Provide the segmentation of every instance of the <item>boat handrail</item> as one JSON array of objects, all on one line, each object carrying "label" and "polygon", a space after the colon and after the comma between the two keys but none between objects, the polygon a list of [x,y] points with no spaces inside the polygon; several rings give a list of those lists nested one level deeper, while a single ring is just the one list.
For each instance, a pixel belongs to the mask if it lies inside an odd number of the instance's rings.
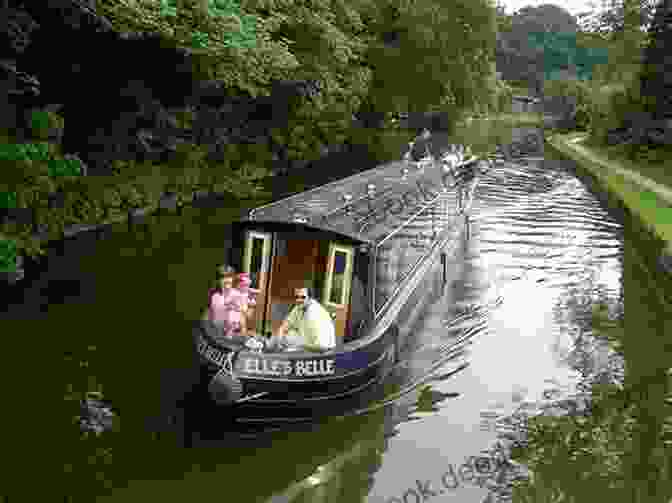
[{"label": "boat handrail", "polygon": [[[376,314],[374,320],[375,331],[370,336],[377,337],[380,332],[385,330],[394,320],[397,310],[391,308],[396,304],[403,305],[408,299],[412,293],[417,288],[419,279],[418,279],[414,287],[409,288],[403,298],[400,295],[396,296],[391,296]],[[431,261],[427,259],[435,253],[442,243],[437,242],[431,253],[426,256],[425,260],[419,261],[413,272],[414,279],[423,277],[420,271],[429,267]],[[447,243],[449,238],[445,238]],[[408,283],[403,286],[408,287]]]},{"label": "boat handrail", "polygon": [[[407,220],[391,232],[375,245],[376,250],[385,242],[390,238],[396,234],[409,224],[411,223],[421,214],[429,207],[434,204],[437,200],[446,195],[443,191],[435,197],[426,203],[414,214]],[[366,224],[358,231],[362,232]]]},{"label": "boat handrail", "polygon": [[[406,286],[406,280],[414,274],[426,258],[430,256],[434,253],[437,246],[448,239],[448,236],[444,239],[437,239],[430,250],[426,254],[419,258],[416,262],[398,283],[392,293],[380,309],[374,311],[374,323],[378,321],[386,309],[397,297],[402,288]],[[473,195],[476,187],[476,183],[474,183],[469,194],[470,198],[463,208],[463,212],[469,210],[473,202]],[[443,231],[447,234],[452,228]]]},{"label": "boat handrail", "polygon": [[[390,308],[395,303],[405,303],[417,286],[417,283],[404,297],[396,296],[400,287],[395,290],[395,295],[391,296],[380,309],[375,312],[371,321],[372,331],[364,337],[353,341],[347,345],[351,351],[364,346],[387,330],[394,320],[395,311]],[[423,268],[428,268],[430,264],[429,258],[439,249],[446,246],[450,238],[449,234],[443,240],[435,242],[430,251],[419,260],[406,277],[411,279],[403,287],[407,287],[409,282],[415,279],[418,283],[423,275],[418,273]],[[411,277],[418,272],[414,279]],[[457,239],[453,243],[457,245]],[[383,322],[385,317],[389,318]]]},{"label": "boat handrail", "polygon": [[[424,205],[413,215],[406,221],[383,238],[382,240],[375,244],[376,249],[389,239],[415,220],[428,207],[434,204],[438,200],[447,194],[443,191]],[[459,167],[472,164],[480,159],[478,157],[472,156],[471,158],[460,163],[455,167]],[[359,229],[360,234],[365,229],[366,224]]]},{"label": "boat handrail", "polygon": [[[427,257],[428,257],[435,253],[437,246],[449,238],[447,237],[442,240],[437,240],[432,246],[429,252],[419,258],[416,262],[404,276],[403,278],[397,285],[389,297],[379,309],[375,311],[374,318],[374,323],[378,322],[382,315],[393,302],[398,299],[399,294],[407,285],[407,280],[413,276],[422,265]],[[446,234],[453,229],[446,229]]]}]

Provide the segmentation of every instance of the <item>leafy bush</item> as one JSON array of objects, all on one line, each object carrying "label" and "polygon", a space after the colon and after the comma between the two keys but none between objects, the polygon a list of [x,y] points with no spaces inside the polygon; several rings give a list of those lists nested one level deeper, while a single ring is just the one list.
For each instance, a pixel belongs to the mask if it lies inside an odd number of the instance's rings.
[{"label": "leafy bush", "polygon": [[503,113],[510,112],[511,108],[512,99],[514,94],[513,88],[506,82],[497,78],[496,84],[495,97],[496,101],[495,112],[500,114]]},{"label": "leafy bush", "polygon": [[[270,154],[265,146],[255,145],[228,145],[229,154],[224,162],[209,162],[205,160],[205,146],[185,144],[179,147],[176,156],[164,165],[150,162],[115,161],[112,168],[117,174],[110,177],[54,176],[49,163],[54,159],[47,159],[33,148],[18,149],[25,159],[6,162],[0,182],[0,193],[12,195],[12,207],[33,209],[33,224],[45,228],[50,238],[59,239],[67,226],[82,223],[98,223],[125,215],[130,209],[148,206],[156,207],[163,192],[176,192],[180,201],[189,200],[194,191],[204,189],[231,193],[240,198],[247,198],[257,192],[253,182],[269,174],[264,161],[270,160]],[[0,230],[2,234],[15,240],[20,251],[26,255],[42,254],[38,241],[29,237],[34,225],[29,224],[5,223]],[[49,196],[59,191],[65,197],[61,207],[50,207]]]},{"label": "leafy bush", "polygon": [[615,83],[598,87],[592,92],[591,106],[589,110],[589,129],[592,139],[598,144],[606,144],[607,132],[623,127],[625,118],[633,116],[632,115],[642,108],[638,99],[633,95],[632,91],[622,84]]},{"label": "leafy bush", "polygon": [[14,272],[16,269],[16,262],[17,258],[16,249],[16,243],[14,240],[10,240],[2,238],[0,238],[0,272]]},{"label": "leafy bush", "polygon": [[592,101],[592,92],[590,83],[586,81],[569,79],[560,79],[556,80],[546,80],[544,83],[544,94],[550,96],[562,96],[574,98],[576,104],[575,111],[576,128],[580,130],[587,130],[590,126],[590,113]]},{"label": "leafy bush", "polygon": [[513,459],[526,464],[534,474],[530,480],[515,482],[514,487],[514,501],[542,501],[540,495],[554,492],[565,495],[566,501],[580,501],[582,495],[600,493],[606,497],[621,495],[626,483],[625,453],[632,452],[633,431],[636,425],[634,405],[621,404],[623,393],[615,389],[596,391],[593,392],[591,416],[536,417],[529,420],[527,444],[524,450],[514,449]]},{"label": "leafy bush", "polygon": [[31,128],[33,136],[38,139],[47,140],[52,134],[54,130],[62,131],[64,124],[64,119],[53,111],[44,111],[40,110],[38,111],[33,111],[31,115]]}]

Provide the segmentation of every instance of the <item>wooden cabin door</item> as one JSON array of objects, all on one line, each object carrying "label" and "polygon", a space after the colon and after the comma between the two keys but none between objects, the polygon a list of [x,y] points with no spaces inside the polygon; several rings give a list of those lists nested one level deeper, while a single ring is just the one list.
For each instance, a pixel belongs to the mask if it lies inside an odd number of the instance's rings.
[{"label": "wooden cabin door", "polygon": [[272,269],[272,276],[270,288],[270,301],[268,305],[267,318],[271,321],[270,325],[272,332],[276,333],[280,325],[294,305],[294,289],[306,286],[306,283],[310,284],[317,279],[321,261],[319,255],[319,240],[287,236],[280,235],[278,237]]},{"label": "wooden cabin door", "polygon": [[323,289],[322,304],[330,313],[335,323],[335,332],[337,344],[342,342],[346,332],[348,318],[350,314],[350,294],[353,270],[353,248],[350,246],[332,243],[329,250],[325,284]]},{"label": "wooden cabin door", "polygon": [[252,329],[258,333],[263,333],[264,314],[267,300],[271,266],[271,234],[255,231],[248,231],[245,238],[243,263],[242,270],[250,275],[251,284],[250,286],[251,290],[255,295],[256,302],[254,306],[250,306],[248,312],[248,329]]}]

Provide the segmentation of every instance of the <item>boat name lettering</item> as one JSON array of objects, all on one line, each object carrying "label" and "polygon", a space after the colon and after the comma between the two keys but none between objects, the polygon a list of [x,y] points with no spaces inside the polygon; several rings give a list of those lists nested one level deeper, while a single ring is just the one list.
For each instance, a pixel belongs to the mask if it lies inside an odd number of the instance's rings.
[{"label": "boat name lettering", "polygon": [[309,377],[314,376],[333,375],[335,372],[335,360],[331,359],[301,360],[289,361],[291,360],[275,360],[255,358],[249,358],[245,360],[244,372],[253,374],[283,376],[291,375],[298,376],[305,376]]},{"label": "boat name lettering", "polygon": [[271,360],[250,358],[245,361],[245,366],[244,368],[245,372],[257,374],[264,374],[284,376],[288,375],[292,373],[292,365],[290,361],[284,360]]}]

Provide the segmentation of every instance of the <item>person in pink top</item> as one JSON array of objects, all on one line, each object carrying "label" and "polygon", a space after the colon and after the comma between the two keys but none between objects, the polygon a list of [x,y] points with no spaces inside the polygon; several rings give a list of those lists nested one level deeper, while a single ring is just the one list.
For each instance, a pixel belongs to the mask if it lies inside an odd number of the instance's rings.
[{"label": "person in pink top", "polygon": [[238,289],[233,287],[236,275],[234,270],[227,266],[220,266],[217,270],[217,288],[209,290],[209,302],[208,307],[202,318],[211,322],[231,341],[244,343],[247,339],[247,321],[248,297]]},{"label": "person in pink top", "polygon": [[257,291],[251,288],[251,281],[248,273],[240,273],[238,276],[238,288],[248,300],[248,305],[250,308],[256,305],[256,295]]}]

